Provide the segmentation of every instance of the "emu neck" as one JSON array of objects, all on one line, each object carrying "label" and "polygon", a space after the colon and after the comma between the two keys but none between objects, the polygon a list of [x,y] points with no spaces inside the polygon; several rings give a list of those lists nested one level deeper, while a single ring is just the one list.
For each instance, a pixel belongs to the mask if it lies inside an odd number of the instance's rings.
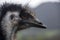
[{"label": "emu neck", "polygon": [[[0,35],[2,40],[15,40],[14,37],[16,34],[15,35],[17,27],[16,26],[12,26],[9,24],[6,24],[2,25],[2,31],[1,29],[2,33],[0,33],[1,34],[3,35]],[[2,37],[3,37],[3,38],[2,39]]]},{"label": "emu neck", "polygon": [[0,40],[7,40],[4,38],[6,38],[4,34],[3,36],[3,32],[1,26],[0,29]]}]

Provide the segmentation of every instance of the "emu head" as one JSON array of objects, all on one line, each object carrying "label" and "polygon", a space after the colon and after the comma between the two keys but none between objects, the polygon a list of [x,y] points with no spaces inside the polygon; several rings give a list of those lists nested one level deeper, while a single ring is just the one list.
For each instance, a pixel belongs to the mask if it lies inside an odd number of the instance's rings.
[{"label": "emu head", "polygon": [[14,4],[5,4],[1,7],[1,11],[0,14],[1,12],[0,19],[0,25],[3,31],[4,32],[2,32],[6,39],[7,40],[14,40],[14,37],[18,30],[21,30],[32,27],[42,28],[46,28],[47,27],[43,26],[43,24],[37,20],[36,20],[35,16],[31,15],[34,13],[30,11],[32,10],[29,10],[26,8],[20,5]]}]

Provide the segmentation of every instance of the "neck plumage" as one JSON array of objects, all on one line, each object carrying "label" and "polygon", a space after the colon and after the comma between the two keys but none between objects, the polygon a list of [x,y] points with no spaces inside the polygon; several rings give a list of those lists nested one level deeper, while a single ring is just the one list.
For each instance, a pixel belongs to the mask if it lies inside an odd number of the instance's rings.
[{"label": "neck plumage", "polygon": [[0,28],[0,40],[6,40],[6,35],[3,34],[3,31],[1,25]]},{"label": "neck plumage", "polygon": [[2,26],[0,29],[0,40],[15,40],[16,32],[17,27],[7,26]]}]

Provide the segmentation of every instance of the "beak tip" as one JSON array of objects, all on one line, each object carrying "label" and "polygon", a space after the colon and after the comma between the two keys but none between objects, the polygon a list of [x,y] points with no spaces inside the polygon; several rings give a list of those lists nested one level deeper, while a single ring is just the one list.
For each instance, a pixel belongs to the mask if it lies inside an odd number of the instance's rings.
[{"label": "beak tip", "polygon": [[47,25],[45,25],[41,26],[45,29],[47,29]]},{"label": "beak tip", "polygon": [[47,29],[47,27],[44,27],[44,29]]},{"label": "beak tip", "polygon": [[46,29],[48,28],[44,26],[40,26],[42,27],[41,28]]}]

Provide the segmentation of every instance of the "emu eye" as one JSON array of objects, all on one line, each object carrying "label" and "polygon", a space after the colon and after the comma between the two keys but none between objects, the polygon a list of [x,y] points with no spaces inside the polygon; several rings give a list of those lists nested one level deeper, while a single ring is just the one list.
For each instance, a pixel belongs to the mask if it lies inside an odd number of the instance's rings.
[{"label": "emu eye", "polygon": [[11,15],[10,18],[13,19],[14,17],[14,15]]},{"label": "emu eye", "polygon": [[28,13],[21,13],[20,16],[22,19],[26,19],[33,18],[32,15],[31,15]]}]

